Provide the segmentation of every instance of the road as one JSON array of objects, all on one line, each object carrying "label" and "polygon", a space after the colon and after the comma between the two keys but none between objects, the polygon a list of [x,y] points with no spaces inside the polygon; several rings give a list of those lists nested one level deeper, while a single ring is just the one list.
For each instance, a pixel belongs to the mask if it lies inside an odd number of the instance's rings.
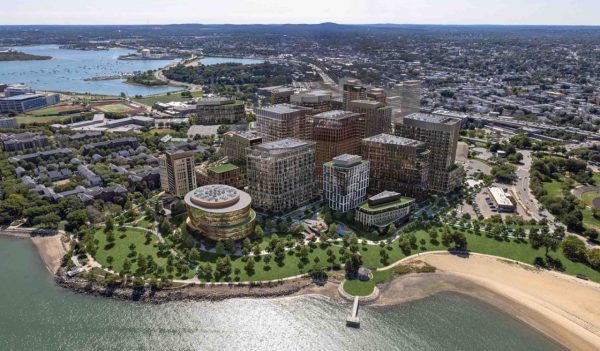
[{"label": "road", "polygon": [[[530,172],[532,161],[531,151],[527,150],[519,150],[523,155],[522,165],[517,168],[516,173],[518,178],[514,189],[517,196],[517,201],[527,210],[533,218],[539,221],[543,218],[547,218],[549,229],[554,232],[558,221],[547,209],[541,210],[541,205],[532,193],[529,186],[530,176]],[[588,247],[597,247],[597,244],[588,241],[587,238],[575,233],[567,231],[566,233],[577,237],[585,242]]]},{"label": "road", "polygon": [[163,71],[176,66],[179,64],[187,64],[185,63],[192,60],[190,59],[184,60],[177,62],[172,63],[164,67],[154,71],[155,78],[166,82],[170,85],[174,86],[183,87],[188,90],[193,91],[202,91],[202,86],[200,85],[193,84],[182,82],[171,80],[165,77]]}]

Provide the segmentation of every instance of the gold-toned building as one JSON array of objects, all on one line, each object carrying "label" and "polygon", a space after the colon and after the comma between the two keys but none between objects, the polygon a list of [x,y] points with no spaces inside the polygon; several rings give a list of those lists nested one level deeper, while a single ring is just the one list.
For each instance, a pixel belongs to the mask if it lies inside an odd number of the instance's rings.
[{"label": "gold-toned building", "polygon": [[256,222],[256,213],[252,210],[251,205],[252,201],[250,195],[242,191],[226,185],[216,184],[199,187],[185,195],[184,199],[188,214],[187,225],[192,231],[214,240],[224,240],[231,239],[236,240],[244,238],[253,233]]}]

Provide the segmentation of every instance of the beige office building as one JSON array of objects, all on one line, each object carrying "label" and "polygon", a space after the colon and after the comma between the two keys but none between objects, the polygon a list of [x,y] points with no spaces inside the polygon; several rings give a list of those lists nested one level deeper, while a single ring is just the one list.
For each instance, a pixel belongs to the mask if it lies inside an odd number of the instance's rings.
[{"label": "beige office building", "polygon": [[459,119],[439,114],[416,113],[405,117],[401,122],[395,124],[395,134],[402,137],[418,140],[426,143],[430,152],[428,184],[428,189],[433,192],[445,194],[460,186],[463,172],[455,163],[456,153],[461,121]]},{"label": "beige office building", "polygon": [[196,188],[195,170],[194,151],[184,151],[182,152],[162,154],[159,158],[159,164],[161,184],[161,188],[165,191],[177,197],[183,197],[190,191]]},{"label": "beige office building", "polygon": [[365,137],[368,137],[383,133],[390,133],[392,128],[392,108],[379,101],[373,100],[355,100],[350,102],[350,111],[358,113],[364,114],[365,124]]},{"label": "beige office building", "polygon": [[263,141],[267,142],[290,138],[306,139],[307,133],[307,117],[312,111],[310,108],[288,104],[279,104],[255,109],[256,121],[256,133],[263,138]]},{"label": "beige office building", "polygon": [[247,178],[248,184],[247,191],[253,199],[255,207],[263,211],[278,213],[285,213],[307,204],[317,196],[317,186],[315,174],[315,143],[292,138],[287,138],[273,142],[261,144],[251,148],[247,158]]}]

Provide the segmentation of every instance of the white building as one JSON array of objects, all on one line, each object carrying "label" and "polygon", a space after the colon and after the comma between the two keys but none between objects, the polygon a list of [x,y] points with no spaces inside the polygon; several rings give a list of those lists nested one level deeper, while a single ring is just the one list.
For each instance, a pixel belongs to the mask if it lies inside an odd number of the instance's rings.
[{"label": "white building", "polygon": [[330,208],[336,211],[347,212],[357,207],[365,200],[369,183],[369,161],[363,161],[361,156],[344,154],[333,158],[332,162],[328,162],[323,165],[323,188],[325,198]]},{"label": "white building", "polygon": [[371,197],[356,209],[355,214],[355,220],[360,223],[366,226],[384,228],[393,223],[396,223],[407,219],[413,210],[415,200],[411,198],[403,197],[398,193],[390,191],[384,191]]},{"label": "white building", "polygon": [[496,187],[490,187],[488,189],[491,195],[492,200],[496,205],[499,211],[511,212],[515,210],[515,205],[510,199],[506,192],[502,188]]}]

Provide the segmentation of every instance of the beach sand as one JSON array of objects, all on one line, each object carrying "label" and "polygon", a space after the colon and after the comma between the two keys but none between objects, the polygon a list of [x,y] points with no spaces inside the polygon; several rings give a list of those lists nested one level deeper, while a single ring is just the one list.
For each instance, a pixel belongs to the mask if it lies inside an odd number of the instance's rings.
[{"label": "beach sand", "polygon": [[46,267],[51,274],[55,274],[59,268],[63,257],[67,251],[63,242],[64,235],[59,234],[51,236],[32,236],[31,239],[38,251]]},{"label": "beach sand", "polygon": [[571,350],[600,350],[600,285],[557,273],[535,269],[529,266],[483,255],[470,255],[466,258],[447,254],[424,254],[408,261],[423,261],[437,268],[437,272],[428,274],[411,274],[397,278],[381,287],[381,296],[377,303],[384,305],[397,304],[431,295],[443,291],[452,291],[462,293],[479,299],[499,308],[514,317],[532,326]]}]

